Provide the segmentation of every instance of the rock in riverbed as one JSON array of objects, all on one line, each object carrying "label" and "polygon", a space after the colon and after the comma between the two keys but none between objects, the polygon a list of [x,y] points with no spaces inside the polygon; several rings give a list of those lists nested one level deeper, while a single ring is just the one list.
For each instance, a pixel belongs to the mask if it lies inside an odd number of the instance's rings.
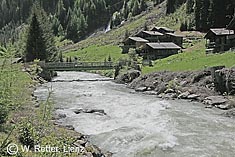
[{"label": "rock in riverbed", "polygon": [[139,87],[134,90],[137,92],[142,92],[147,91],[147,87]]},{"label": "rock in riverbed", "polygon": [[60,114],[54,114],[54,117],[53,115],[52,120],[57,120],[61,119],[66,118],[66,114],[58,113]]},{"label": "rock in riverbed", "polygon": [[71,125],[66,125],[65,128],[69,130],[75,130],[75,128]]},{"label": "rock in riverbed", "polygon": [[116,80],[114,81],[117,83],[129,83],[133,81],[134,79],[138,78],[141,74],[141,72],[137,70],[130,70],[125,73],[117,76]]},{"label": "rock in riverbed", "polygon": [[227,102],[227,98],[226,100],[223,96],[208,96],[210,97],[206,97],[204,100],[204,103],[207,105],[213,105],[211,106],[219,105],[223,104]]},{"label": "rock in riverbed", "polygon": [[190,94],[187,90],[186,92],[182,93],[177,97],[180,99],[187,99],[187,98]]},{"label": "rock in riverbed", "polygon": [[78,109],[73,112],[77,114],[84,113],[95,113],[101,115],[107,115],[104,110],[100,109]]},{"label": "rock in riverbed", "polygon": [[189,94],[187,98],[193,100],[197,100],[199,98],[197,97],[201,97],[199,95],[195,94],[190,94],[190,96]]}]

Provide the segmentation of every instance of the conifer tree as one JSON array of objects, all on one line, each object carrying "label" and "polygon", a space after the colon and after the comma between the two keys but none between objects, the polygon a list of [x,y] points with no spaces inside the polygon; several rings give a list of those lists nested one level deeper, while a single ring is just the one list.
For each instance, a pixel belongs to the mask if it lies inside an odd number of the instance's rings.
[{"label": "conifer tree", "polygon": [[111,62],[112,60],[111,55],[110,57],[110,53],[108,57],[108,62]]},{"label": "conifer tree", "polygon": [[209,20],[210,20],[212,19],[208,19],[209,12],[210,2],[211,1],[207,1],[203,0],[205,1],[201,2],[202,3],[201,10],[200,15],[201,13],[201,17],[200,21],[201,25],[201,29],[199,30],[204,31],[206,32],[211,26],[209,24]]},{"label": "conifer tree", "polygon": [[30,23],[28,35],[26,43],[26,53],[25,58],[27,63],[28,62],[32,61],[35,59],[46,60],[47,58],[46,42],[43,36],[43,31],[38,20],[38,18],[36,14],[34,13],[31,20],[31,23]]},{"label": "conifer tree", "polygon": [[215,0],[211,1],[213,2],[212,14],[212,18],[214,25],[214,27],[224,27],[226,19],[226,2],[229,0],[222,1],[224,0]]},{"label": "conifer tree", "polygon": [[87,32],[87,27],[88,27],[87,23],[83,14],[81,14],[80,19],[80,25],[79,29],[80,35],[81,38],[85,37]]},{"label": "conifer tree", "polygon": [[59,20],[63,27],[66,25],[65,20],[66,14],[66,10],[64,6],[63,0],[59,0],[57,4],[56,13],[57,16]]},{"label": "conifer tree", "polygon": [[140,10],[142,11],[146,10],[147,6],[145,0],[140,0]]},{"label": "conifer tree", "polygon": [[129,18],[128,17],[129,12],[129,8],[127,3],[126,0],[125,0],[121,11],[124,18],[125,19]]},{"label": "conifer tree", "polygon": [[[188,13],[188,14],[193,12],[194,0],[187,0],[186,5],[186,13]],[[210,0],[208,0],[208,1],[209,1]]]},{"label": "conifer tree", "polygon": [[60,24],[58,28],[58,35],[60,36],[64,36],[64,30],[61,24]]},{"label": "conifer tree", "polygon": [[196,0],[195,11],[195,21],[196,29],[199,30],[201,29],[201,21],[200,23],[201,17],[201,12],[202,4],[201,0]]},{"label": "conifer tree", "polygon": [[31,22],[30,24],[26,41],[26,48],[25,53],[26,61],[32,61],[35,59],[37,59],[49,61],[53,61],[58,59],[58,52],[56,47],[55,44],[54,36],[52,30],[52,25],[49,21],[49,19],[45,11],[36,3],[33,7],[32,10],[32,15]]},{"label": "conifer tree", "polygon": [[138,15],[140,12],[140,8],[138,0],[135,0],[134,5],[133,3],[132,14],[133,16]]},{"label": "conifer tree", "polygon": [[59,54],[59,61],[62,62],[63,62],[63,56],[61,51]]}]

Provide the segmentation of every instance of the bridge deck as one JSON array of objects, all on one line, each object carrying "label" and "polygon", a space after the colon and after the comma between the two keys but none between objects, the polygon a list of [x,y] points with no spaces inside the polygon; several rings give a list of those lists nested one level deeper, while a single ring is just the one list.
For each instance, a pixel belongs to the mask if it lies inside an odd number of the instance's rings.
[{"label": "bridge deck", "polygon": [[115,68],[115,64],[112,62],[50,62],[48,63],[44,63],[40,64],[41,67],[49,70],[60,71],[78,71],[95,70],[106,70],[113,69]]}]

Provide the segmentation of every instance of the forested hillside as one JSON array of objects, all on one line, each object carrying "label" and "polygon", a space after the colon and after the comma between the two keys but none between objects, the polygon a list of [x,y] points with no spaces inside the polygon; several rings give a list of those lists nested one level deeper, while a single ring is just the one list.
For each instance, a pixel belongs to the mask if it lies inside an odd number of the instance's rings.
[{"label": "forested hillside", "polygon": [[[29,26],[32,15],[32,9],[33,5],[37,5],[46,12],[48,26],[55,36],[61,36],[65,39],[71,39],[74,43],[84,39],[93,33],[98,29],[105,29],[110,22],[111,28],[117,27],[125,21],[132,20],[132,18],[144,11],[151,12],[152,9],[156,9],[155,6],[165,0],[0,0],[0,44],[6,46],[9,42],[14,44],[17,40],[18,43],[20,38],[22,43],[22,37],[25,37]],[[185,20],[182,24],[181,30],[193,30],[206,31],[212,27],[225,27],[234,16],[235,0],[166,0],[167,2],[165,14],[172,14],[181,6],[186,3],[186,13],[192,15],[190,19],[185,18]]]},{"label": "forested hillside", "polygon": [[[82,39],[97,29],[101,27],[105,27],[111,18],[114,12],[119,10],[125,4],[130,3],[129,8],[127,12],[133,12],[133,16],[139,14],[143,10],[144,10],[143,6],[146,6],[144,0],[131,0],[130,1],[120,0],[59,0],[1,0],[0,15],[1,17],[0,22],[1,36],[1,41],[5,42],[9,40],[10,37],[13,42],[15,38],[17,38],[18,33],[16,28],[25,23],[27,24],[29,20],[28,20],[31,14],[31,10],[32,6],[36,3],[44,9],[48,16],[48,19],[52,26],[53,31],[55,35],[63,35],[67,38],[72,40],[76,42]],[[134,6],[134,10],[130,9]],[[131,14],[128,16],[132,16]]]},{"label": "forested hillside", "polygon": [[186,3],[187,9],[186,13],[187,12],[188,14],[193,13],[195,17],[194,23],[195,25],[195,29],[201,31],[206,31],[210,28],[217,28],[226,27],[226,25],[230,22],[233,17],[235,9],[235,1],[233,0],[167,0],[167,14],[172,13],[179,7],[183,4]]}]

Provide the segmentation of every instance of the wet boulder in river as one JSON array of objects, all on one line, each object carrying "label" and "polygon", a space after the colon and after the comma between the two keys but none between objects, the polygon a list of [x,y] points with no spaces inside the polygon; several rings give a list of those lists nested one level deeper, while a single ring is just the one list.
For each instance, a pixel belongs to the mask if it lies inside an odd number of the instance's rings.
[{"label": "wet boulder in river", "polygon": [[212,106],[219,105],[223,104],[227,102],[227,98],[226,100],[223,96],[208,96],[210,97],[206,97],[204,100],[204,103],[208,105],[214,105]]},{"label": "wet boulder in river", "polygon": [[125,72],[127,73],[121,74],[118,76],[117,77],[115,81],[117,83],[129,83],[133,81],[134,79],[138,78],[141,74],[141,72],[137,70],[128,70],[130,71]]}]

